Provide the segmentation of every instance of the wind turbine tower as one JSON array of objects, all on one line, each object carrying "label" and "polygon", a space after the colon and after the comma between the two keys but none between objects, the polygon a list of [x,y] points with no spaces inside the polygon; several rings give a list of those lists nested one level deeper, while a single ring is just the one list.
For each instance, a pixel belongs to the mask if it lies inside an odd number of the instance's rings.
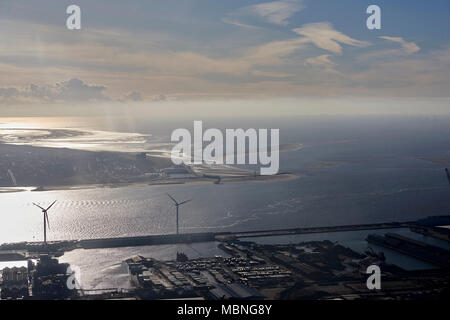
[{"label": "wind turbine tower", "polygon": [[46,240],[47,236],[47,225],[50,230],[50,227],[49,222],[48,215],[47,211],[53,206],[56,201],[56,199],[50,206],[46,208],[46,209],[40,206],[35,203],[32,204],[38,207],[42,210],[44,222],[44,243],[46,246],[47,242]]},{"label": "wind turbine tower", "polygon": [[192,199],[186,200],[180,203],[175,200],[171,195],[167,193],[167,194],[174,203],[176,207],[176,234],[179,235],[179,206],[191,201],[192,201]]}]

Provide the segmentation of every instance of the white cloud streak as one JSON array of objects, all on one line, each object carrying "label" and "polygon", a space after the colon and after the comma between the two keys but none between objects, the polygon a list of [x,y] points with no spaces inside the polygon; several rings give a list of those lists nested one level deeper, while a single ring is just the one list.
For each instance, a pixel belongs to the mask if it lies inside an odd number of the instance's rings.
[{"label": "white cloud streak", "polygon": [[239,27],[250,28],[258,28],[258,27],[250,24],[249,20],[256,18],[260,21],[271,24],[282,26],[287,26],[289,23],[289,19],[298,12],[305,8],[301,0],[280,0],[278,1],[274,1],[261,3],[244,7],[243,7],[228,14],[226,18],[222,19],[222,22],[228,23]]},{"label": "white cloud streak", "polygon": [[293,29],[294,32],[305,37],[305,42],[311,42],[316,46],[320,48],[334,53],[340,55],[342,54],[342,48],[341,43],[344,44],[357,47],[365,47],[371,44],[369,42],[357,40],[350,37],[334,29],[330,23],[326,22],[321,22],[317,23],[306,24],[300,28]]},{"label": "white cloud streak", "polygon": [[300,1],[290,0],[283,0],[281,1],[276,1],[258,4],[254,5],[244,8],[244,11],[248,11],[250,14],[255,15],[268,22],[273,24],[286,26],[289,23],[286,21],[296,13],[304,8]]},{"label": "white cloud streak", "polygon": [[398,37],[384,36],[380,36],[379,38],[393,42],[399,43],[404,53],[409,55],[417,52],[420,50],[420,47],[416,44],[413,42],[408,42],[403,39],[404,38]]},{"label": "white cloud streak", "polygon": [[331,73],[339,73],[334,68],[337,64],[330,60],[330,56],[332,56],[328,54],[324,54],[326,55],[321,55],[319,56],[306,59],[304,65],[307,66],[315,67]]}]

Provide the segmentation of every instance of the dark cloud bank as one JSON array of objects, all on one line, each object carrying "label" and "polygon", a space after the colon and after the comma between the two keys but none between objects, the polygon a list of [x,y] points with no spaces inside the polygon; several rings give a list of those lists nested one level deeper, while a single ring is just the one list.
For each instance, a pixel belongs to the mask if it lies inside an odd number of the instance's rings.
[{"label": "dark cloud bank", "polygon": [[[12,87],[8,88],[0,88],[0,104],[21,103],[33,102],[42,103],[67,102],[85,102],[108,101],[112,101],[104,92],[107,87],[100,85],[90,85],[77,78],[73,78],[69,80],[60,82],[53,85],[40,85],[32,84],[24,88],[16,88]],[[126,95],[118,101],[142,101],[141,93],[134,91]]]}]

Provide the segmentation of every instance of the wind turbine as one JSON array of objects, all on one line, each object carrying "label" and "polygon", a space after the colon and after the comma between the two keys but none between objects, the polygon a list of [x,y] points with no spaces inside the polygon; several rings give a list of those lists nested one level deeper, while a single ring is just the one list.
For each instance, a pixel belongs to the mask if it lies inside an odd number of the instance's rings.
[{"label": "wind turbine", "polygon": [[176,233],[178,236],[179,232],[179,206],[188,202],[192,201],[192,199],[186,200],[180,203],[175,200],[171,195],[167,193],[167,194],[174,203],[176,207]]},{"label": "wind turbine", "polygon": [[40,206],[35,203],[32,204],[38,207],[42,210],[44,218],[44,242],[45,246],[47,244],[46,237],[47,229],[46,229],[48,224],[48,228],[50,229],[49,221],[48,216],[48,215],[47,211],[53,206],[56,201],[56,199],[50,206],[45,209],[44,208]]}]

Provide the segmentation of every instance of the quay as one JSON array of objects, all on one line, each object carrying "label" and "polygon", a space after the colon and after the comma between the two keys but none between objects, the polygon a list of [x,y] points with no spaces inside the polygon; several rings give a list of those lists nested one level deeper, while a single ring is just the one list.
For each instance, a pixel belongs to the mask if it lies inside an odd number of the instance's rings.
[{"label": "quay", "polygon": [[335,226],[321,227],[316,227],[296,228],[272,230],[238,232],[216,233],[216,240],[221,241],[243,238],[252,237],[277,236],[284,235],[305,234],[318,233],[341,232],[351,231],[370,230],[382,229],[405,228],[411,227],[415,222],[389,222],[387,223],[368,224],[348,225]]},{"label": "quay", "polygon": [[410,256],[446,269],[450,268],[450,251],[439,247],[396,234],[389,233],[382,236],[383,235],[372,234],[367,237],[367,242],[384,247]]},{"label": "quay", "polygon": [[364,230],[387,229],[411,227],[415,222],[392,222],[386,223],[349,225],[322,227],[294,228],[287,229],[267,230],[236,232],[183,233],[178,235],[174,234],[105,238],[73,240],[47,241],[47,245],[43,242],[30,242],[8,243],[0,245],[0,261],[24,260],[36,257],[43,253],[51,253],[55,255],[61,255],[65,252],[77,249],[91,249],[104,248],[127,247],[172,244],[202,242],[223,241],[236,240],[241,238],[300,234],[319,233],[338,232]]}]

